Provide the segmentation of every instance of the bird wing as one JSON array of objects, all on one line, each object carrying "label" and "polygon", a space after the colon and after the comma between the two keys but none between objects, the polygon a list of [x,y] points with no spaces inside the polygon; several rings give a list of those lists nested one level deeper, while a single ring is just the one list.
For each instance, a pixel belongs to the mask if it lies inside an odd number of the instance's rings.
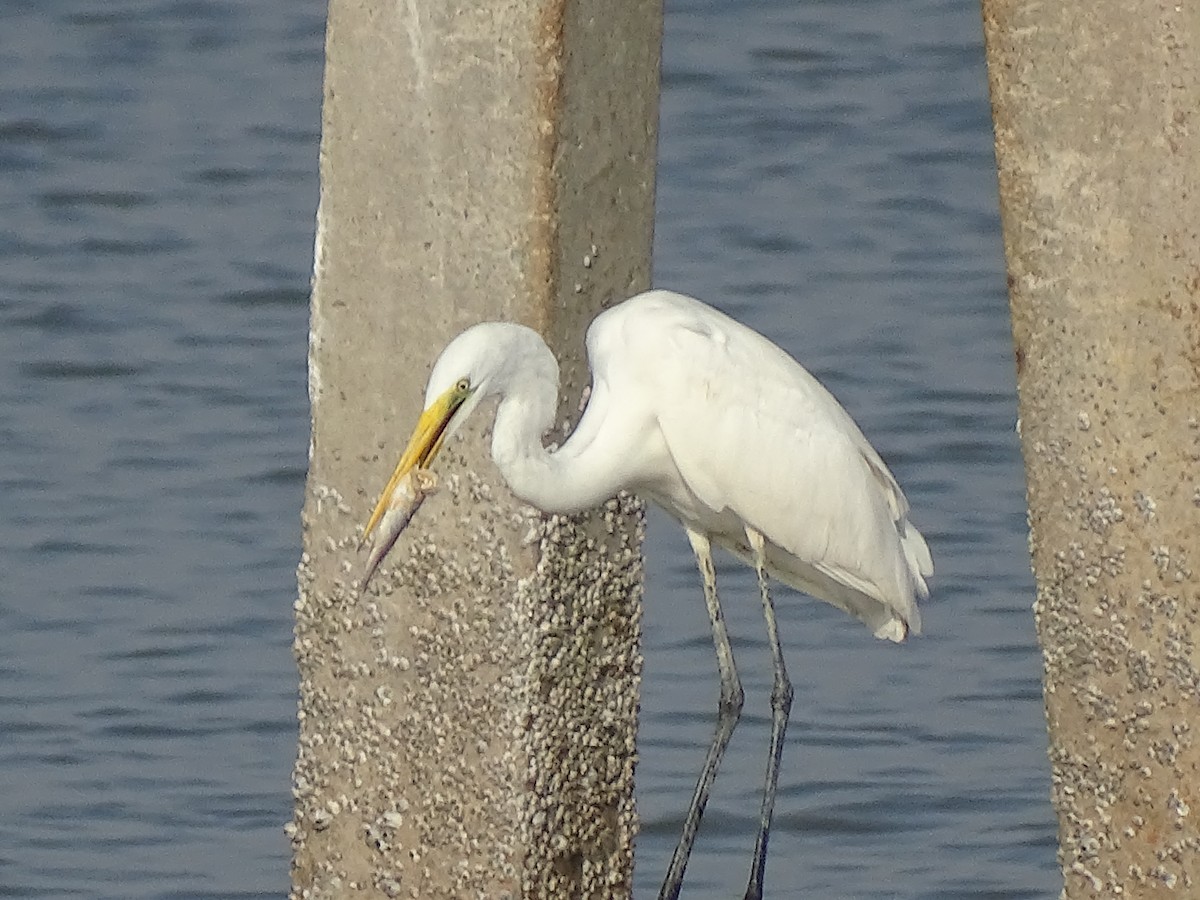
[{"label": "bird wing", "polygon": [[769,562],[778,577],[861,618],[881,636],[896,637],[920,626],[914,597],[927,595],[924,577],[933,571],[924,538],[907,521],[908,503],[890,471],[837,400],[789,355],[757,333],[690,297],[657,291],[636,298],[602,316],[589,334],[589,355],[599,356],[613,396],[635,396],[652,408],[679,482],[654,487],[656,494],[684,523],[708,532],[712,538],[745,558],[744,523],[761,533],[770,544]]}]

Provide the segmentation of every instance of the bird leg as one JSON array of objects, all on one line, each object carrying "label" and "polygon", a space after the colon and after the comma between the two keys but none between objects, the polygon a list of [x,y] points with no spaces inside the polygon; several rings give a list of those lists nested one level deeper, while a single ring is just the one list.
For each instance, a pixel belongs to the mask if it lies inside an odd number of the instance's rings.
[{"label": "bird leg", "polygon": [[793,689],[788,677],[782,653],[774,606],[769,590],[763,535],[747,526],[746,533],[753,556],[773,660],[774,676],[771,698],[772,715],[769,752],[759,827],[748,885],[745,896],[746,900],[761,900],[768,842],[786,729],[793,696]]},{"label": "bird leg", "polygon": [[680,893],[684,872],[719,765],[742,710],[743,694],[716,589],[716,579],[710,543],[706,536],[688,529],[687,534],[692,546],[703,581],[705,598],[711,624],[721,681],[717,727],[699,776],[691,802],[685,817],[682,834],[673,855],[659,895],[659,900],[676,900]]}]

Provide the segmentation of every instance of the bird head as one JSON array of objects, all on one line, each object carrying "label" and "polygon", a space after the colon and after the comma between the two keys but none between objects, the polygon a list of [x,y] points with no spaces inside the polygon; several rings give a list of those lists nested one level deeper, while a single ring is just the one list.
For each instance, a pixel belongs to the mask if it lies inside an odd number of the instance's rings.
[{"label": "bird head", "polygon": [[535,332],[523,326],[507,323],[483,323],[467,329],[449,343],[434,364],[426,389],[424,407],[405,449],[363,533],[364,542],[390,505],[404,477],[414,468],[429,470],[447,438],[455,434],[485,397],[501,393],[512,380],[522,354],[513,351],[531,340],[541,343]]}]

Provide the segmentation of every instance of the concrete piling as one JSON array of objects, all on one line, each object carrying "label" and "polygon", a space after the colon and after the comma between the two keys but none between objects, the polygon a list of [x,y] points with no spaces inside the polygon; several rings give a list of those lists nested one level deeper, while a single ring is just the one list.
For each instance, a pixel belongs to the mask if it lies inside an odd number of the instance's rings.
[{"label": "concrete piling", "polygon": [[523,322],[540,330],[563,363],[561,433],[570,431],[588,378],[582,333],[595,312],[649,286],[662,14],[660,3],[400,0],[330,0],[308,370],[313,421],[294,645],[300,674],[299,746],[294,778],[292,897],[621,897],[630,895],[636,819],[632,796],[638,687],[642,516],[638,502],[623,496],[592,516],[553,519],[521,506],[507,493],[486,452],[490,417],[481,412],[438,460],[440,484],[361,597],[357,538],[419,412],[430,364],[451,337],[473,322],[496,319]]},{"label": "concrete piling", "polygon": [[1187,4],[1134,4],[1113,0],[1081,4],[1032,4],[1006,0],[984,0],[984,14],[1019,391],[1021,440],[1026,465],[1033,565],[1037,581],[1035,613],[1042,650],[1053,787],[1066,898],[1195,896],[1200,889],[1200,750],[1195,721],[1200,691],[1200,542],[1200,118],[1200,12]]}]

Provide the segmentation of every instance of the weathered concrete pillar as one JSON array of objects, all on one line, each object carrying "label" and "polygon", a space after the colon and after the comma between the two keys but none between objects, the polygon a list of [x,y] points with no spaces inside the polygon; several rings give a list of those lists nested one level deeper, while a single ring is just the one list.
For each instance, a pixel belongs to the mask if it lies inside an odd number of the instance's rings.
[{"label": "weathered concrete pillar", "polygon": [[1014,0],[983,0],[1018,378],[1037,597],[1035,611],[1042,646],[1055,806],[1060,820],[1060,856],[1068,898],[1197,896],[1200,888],[1200,579],[1193,567],[1200,566],[1200,7],[1190,4],[1096,0],[1086,3],[1027,3]]},{"label": "weathered concrete pillar", "polygon": [[649,284],[661,24],[661,3],[590,0],[330,0],[309,364],[313,423],[295,640],[301,680],[293,839],[293,897],[621,897],[630,893],[634,820],[632,786],[639,669],[640,509],[628,499],[580,520],[547,520],[516,504],[498,479],[479,431],[491,425],[484,414],[439,460],[442,489],[428,500],[361,600],[353,590],[362,562],[355,540],[419,412],[429,366],[448,339],[470,323],[491,319],[517,320],[540,329],[563,362],[563,427],[574,421],[587,375],[582,335],[593,314]]}]

